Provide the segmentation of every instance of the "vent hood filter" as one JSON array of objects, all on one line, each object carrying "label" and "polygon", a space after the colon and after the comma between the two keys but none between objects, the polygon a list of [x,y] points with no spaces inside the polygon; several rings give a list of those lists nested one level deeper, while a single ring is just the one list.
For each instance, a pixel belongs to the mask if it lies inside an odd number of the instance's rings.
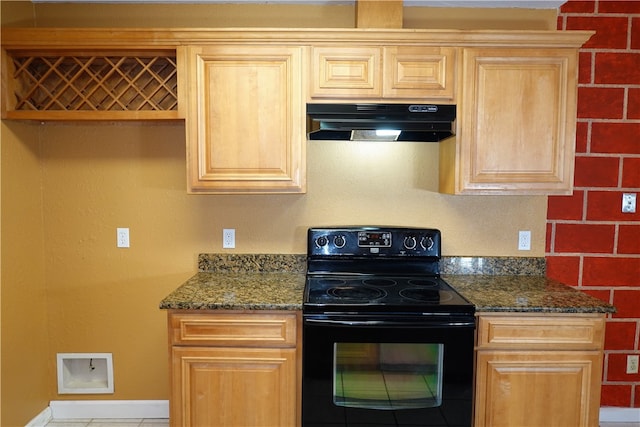
[{"label": "vent hood filter", "polygon": [[397,141],[436,142],[454,135],[456,112],[456,105],[414,104],[307,104],[308,126],[308,136],[310,140]]}]

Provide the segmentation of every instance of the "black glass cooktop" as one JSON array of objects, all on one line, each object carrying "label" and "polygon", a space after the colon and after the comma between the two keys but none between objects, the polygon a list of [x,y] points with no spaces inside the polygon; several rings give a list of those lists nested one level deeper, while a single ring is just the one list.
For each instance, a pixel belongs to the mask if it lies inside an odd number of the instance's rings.
[{"label": "black glass cooktop", "polygon": [[464,310],[472,305],[439,277],[404,276],[348,275],[323,274],[307,276],[307,284],[305,289],[304,306],[305,310],[332,311],[347,311],[351,310],[362,311],[432,311],[436,312],[459,309]]}]

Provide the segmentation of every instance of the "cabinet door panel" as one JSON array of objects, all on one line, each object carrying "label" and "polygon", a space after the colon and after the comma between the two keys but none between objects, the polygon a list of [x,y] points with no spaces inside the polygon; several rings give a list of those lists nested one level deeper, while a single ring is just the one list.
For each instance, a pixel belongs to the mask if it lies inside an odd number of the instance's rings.
[{"label": "cabinet door panel", "polygon": [[455,77],[455,60],[456,48],[405,47],[395,46],[384,48],[384,83],[383,96],[394,98],[423,98],[450,100],[454,99]]},{"label": "cabinet door panel", "polygon": [[303,192],[305,187],[304,110],[301,79],[302,69],[302,48],[290,47],[244,47],[189,47],[187,57],[191,82],[188,93],[187,136],[190,191],[219,193]]},{"label": "cabinet door panel", "polygon": [[573,184],[573,166],[575,150],[576,85],[576,51],[557,49],[552,50],[498,49],[464,49],[464,75],[465,87],[463,93],[460,140],[462,185],[461,191],[470,190],[479,192],[497,190],[504,193],[509,191],[527,193],[570,194]]},{"label": "cabinet door panel", "polygon": [[600,388],[599,387],[602,364],[602,357],[600,351],[555,351],[535,352],[479,351],[477,358],[476,412],[475,426],[498,427],[564,427],[568,426],[583,427],[598,427]]},{"label": "cabinet door panel", "polygon": [[296,349],[219,348],[213,347],[174,347],[172,351],[173,369],[173,383],[181,393],[172,399],[171,415],[172,425],[187,427],[207,426],[230,427],[245,426],[249,427],[296,426]]},{"label": "cabinet door panel", "polygon": [[312,79],[311,96],[319,98],[325,97],[332,98],[356,98],[381,97],[382,93],[381,76],[381,50],[377,47],[314,47],[312,53]]}]

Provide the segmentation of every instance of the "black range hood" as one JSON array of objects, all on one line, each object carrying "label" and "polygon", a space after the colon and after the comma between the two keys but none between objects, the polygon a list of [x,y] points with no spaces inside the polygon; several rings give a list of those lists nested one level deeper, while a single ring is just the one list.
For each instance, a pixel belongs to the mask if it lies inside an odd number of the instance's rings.
[{"label": "black range hood", "polygon": [[440,141],[453,135],[455,129],[456,105],[420,104],[315,104],[307,104],[308,128],[308,140],[350,140],[435,142]]}]

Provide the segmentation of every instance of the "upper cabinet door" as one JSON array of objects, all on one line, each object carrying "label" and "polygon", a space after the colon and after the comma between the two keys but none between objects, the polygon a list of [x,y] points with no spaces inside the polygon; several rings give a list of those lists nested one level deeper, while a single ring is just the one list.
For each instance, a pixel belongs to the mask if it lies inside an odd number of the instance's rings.
[{"label": "upper cabinet door", "polygon": [[306,183],[305,160],[305,122],[302,81],[303,69],[303,47],[279,46],[235,46],[188,47],[179,49],[186,65],[184,85],[188,88],[182,100],[186,110],[188,190],[193,193],[304,193]]},{"label": "upper cabinet door", "polygon": [[381,51],[379,47],[332,47],[313,47],[312,54],[312,97],[321,98],[378,98],[382,96],[381,65]]},{"label": "upper cabinet door", "polygon": [[571,194],[573,185],[575,146],[576,108],[577,49],[528,49],[470,48],[463,51],[463,81],[462,98],[459,108],[460,131],[457,137],[456,192],[463,193],[538,194]]},{"label": "upper cabinet door", "polygon": [[400,46],[368,47],[348,47],[321,46],[312,48],[311,98],[340,99],[412,99],[426,102],[430,99],[437,100],[453,100],[455,85],[455,48]]},{"label": "upper cabinet door", "polygon": [[391,98],[422,98],[443,100],[454,100],[456,48],[388,46],[383,49],[384,77],[384,83],[383,96]]}]

